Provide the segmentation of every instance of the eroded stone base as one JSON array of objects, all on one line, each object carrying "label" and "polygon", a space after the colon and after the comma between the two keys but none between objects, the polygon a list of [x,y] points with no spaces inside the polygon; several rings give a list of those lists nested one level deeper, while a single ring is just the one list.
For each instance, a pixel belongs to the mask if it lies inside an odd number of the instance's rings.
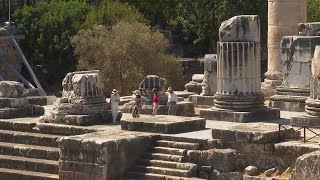
[{"label": "eroded stone base", "polygon": [[146,116],[138,118],[135,118],[127,120],[122,120],[120,121],[122,130],[136,131],[147,132],[152,132],[169,134],[176,133],[188,132],[192,131],[201,130],[205,129],[206,121],[202,118],[190,117],[168,116],[160,115],[156,115],[158,116]]},{"label": "eroded stone base", "polygon": [[[279,133],[278,126],[276,125],[272,125],[265,123],[256,123],[252,124],[247,124],[235,125],[224,129],[218,128],[213,128],[212,131],[212,138],[215,139],[220,139],[226,142],[238,142],[236,143],[242,142],[258,144],[263,144],[279,142],[280,141],[279,137]],[[281,134],[282,138],[285,138],[292,139],[300,137],[300,132],[296,132],[293,128],[287,129],[281,129]]]},{"label": "eroded stone base", "polygon": [[189,101],[194,103],[196,105],[200,105],[213,106],[214,104],[213,99],[214,101],[214,97],[212,96],[206,96],[196,95],[193,95],[189,96]]},{"label": "eroded stone base", "polygon": [[303,102],[294,102],[278,101],[270,101],[269,103],[269,107],[276,108],[278,108],[283,111],[287,111],[300,112],[304,112],[305,110],[305,103]]},{"label": "eroded stone base", "polygon": [[28,105],[23,107],[9,108],[1,108],[0,111],[0,119],[7,119],[18,118],[27,117],[36,116],[40,116],[44,114],[44,108],[40,106],[36,105]]},{"label": "eroded stone base", "polygon": [[[46,123],[44,122],[63,124],[74,125],[83,126],[87,125],[100,124],[105,123],[112,122],[112,114],[111,110],[109,110],[104,113],[100,113],[83,115],[72,115],[60,114],[56,114],[52,112],[46,113],[42,118],[41,116],[40,122]],[[122,112],[118,112],[117,121],[121,121],[120,120],[122,116]]]},{"label": "eroded stone base", "polygon": [[242,123],[251,122],[268,121],[281,118],[280,117],[280,111],[279,109],[269,108],[265,108],[253,109],[249,111],[242,111],[242,112],[230,110],[219,109],[214,107],[215,108],[210,109],[206,109],[200,110],[200,114],[199,117],[204,118],[207,120],[229,121],[232,122],[244,122]]},{"label": "eroded stone base", "polygon": [[[184,116],[193,117],[195,114],[194,108],[194,104],[191,102],[187,102],[183,101],[177,103],[178,107],[176,114],[178,116]],[[143,105],[143,106],[140,113],[143,114],[147,114],[152,115],[153,108],[152,105]],[[158,110],[158,114],[161,115],[167,115],[168,113],[168,106],[166,105],[160,105]],[[126,106],[122,108],[122,112],[125,113],[131,113],[133,109],[133,107],[131,106]]]},{"label": "eroded stone base", "polygon": [[292,117],[290,120],[290,124],[292,125],[311,126],[315,126],[320,127],[320,117],[308,115],[307,114],[305,115],[296,117]]}]

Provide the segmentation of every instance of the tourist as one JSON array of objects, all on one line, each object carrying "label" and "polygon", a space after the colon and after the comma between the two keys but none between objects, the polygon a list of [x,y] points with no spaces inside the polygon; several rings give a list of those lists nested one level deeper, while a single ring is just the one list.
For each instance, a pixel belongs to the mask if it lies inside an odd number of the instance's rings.
[{"label": "tourist", "polygon": [[140,94],[136,94],[135,97],[135,102],[133,108],[132,114],[133,118],[140,117],[140,111],[142,106],[141,105],[141,96]]},{"label": "tourist", "polygon": [[159,97],[158,90],[155,88],[152,89],[153,95],[152,103],[153,105],[153,110],[152,115],[154,115],[152,116],[157,115],[157,112],[159,108]]},{"label": "tourist", "polygon": [[116,121],[118,114],[118,104],[120,100],[120,97],[117,90],[115,89],[113,89],[110,99],[112,114],[113,123],[116,123]]},{"label": "tourist", "polygon": [[170,86],[167,91],[169,92],[168,97],[168,104],[167,102],[168,108],[168,115],[176,115],[177,107],[178,98],[176,94],[174,93],[172,88]]}]

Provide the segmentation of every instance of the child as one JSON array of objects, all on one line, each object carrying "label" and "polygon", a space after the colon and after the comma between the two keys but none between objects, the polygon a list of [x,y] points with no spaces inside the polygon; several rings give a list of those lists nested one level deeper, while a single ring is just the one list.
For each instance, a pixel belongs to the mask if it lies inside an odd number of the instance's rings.
[{"label": "child", "polygon": [[133,118],[140,117],[141,103],[141,95],[137,94],[136,93],[135,101],[135,105],[134,103],[132,114]]}]

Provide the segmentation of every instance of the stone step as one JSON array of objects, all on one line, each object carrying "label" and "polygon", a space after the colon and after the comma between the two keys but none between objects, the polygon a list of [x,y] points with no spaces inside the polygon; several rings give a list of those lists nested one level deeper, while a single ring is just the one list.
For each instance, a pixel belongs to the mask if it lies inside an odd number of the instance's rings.
[{"label": "stone step", "polygon": [[164,140],[171,141],[182,142],[193,143],[197,143],[203,146],[207,143],[207,140],[203,139],[199,139],[186,137],[182,137],[169,135],[159,135],[158,140]]},{"label": "stone step", "polygon": [[150,150],[156,153],[168,154],[173,155],[177,155],[186,156],[188,150],[186,149],[171,148],[169,147],[151,147]]},{"label": "stone step", "polygon": [[148,153],[144,154],[144,156],[145,159],[158,160],[168,161],[177,162],[183,162],[185,161],[185,157],[184,156],[176,155],[171,155],[159,153]]},{"label": "stone step", "polygon": [[167,168],[151,166],[136,166],[135,170],[137,171],[135,172],[155,173],[154,174],[168,175],[182,177],[191,177],[192,173],[190,170],[186,170],[176,169]]},{"label": "stone step", "polygon": [[137,162],[138,165],[150,166],[161,167],[177,169],[185,170],[189,170],[193,169],[197,166],[196,164],[188,163],[183,163],[168,161],[157,160],[143,159],[139,159]]},{"label": "stone step", "polygon": [[9,142],[21,144],[37,145],[42,146],[58,147],[58,139],[63,136],[46,134],[36,133],[24,132],[5,130],[0,130],[0,142]]},{"label": "stone step", "polygon": [[31,158],[45,159],[50,160],[54,160],[58,161],[59,159],[59,154],[60,150],[59,148],[49,147],[39,146],[23,144],[8,143],[4,142],[0,142],[0,154],[4,155],[19,156]]},{"label": "stone step", "polygon": [[5,155],[0,155],[0,168],[4,168],[20,170],[32,171],[39,172],[54,174],[58,174],[59,169],[58,165],[60,163],[57,161],[48,160],[31,158],[21,157]]},{"label": "stone step", "polygon": [[67,125],[59,124],[41,123],[29,122],[6,120],[1,120],[0,123],[0,129],[3,130],[8,130],[26,132],[40,133],[47,134],[62,135],[66,136],[73,135],[77,135],[89,133],[97,131],[95,129],[91,129],[83,127],[78,127]]},{"label": "stone step", "polygon": [[3,180],[59,180],[59,176],[56,174],[41,173],[37,172],[21,170],[9,169],[4,168],[0,168],[0,179]]},{"label": "stone step", "polygon": [[156,146],[166,147],[175,148],[185,149],[192,150],[199,150],[200,148],[200,144],[198,143],[179,142],[173,141],[161,140],[157,140],[155,143]]},{"label": "stone step", "polygon": [[129,178],[126,180],[142,180],[140,179],[149,180],[205,180],[203,179],[193,177],[187,178],[188,177],[183,177],[173,176],[165,175],[150,173],[133,172],[129,172],[128,175]]}]

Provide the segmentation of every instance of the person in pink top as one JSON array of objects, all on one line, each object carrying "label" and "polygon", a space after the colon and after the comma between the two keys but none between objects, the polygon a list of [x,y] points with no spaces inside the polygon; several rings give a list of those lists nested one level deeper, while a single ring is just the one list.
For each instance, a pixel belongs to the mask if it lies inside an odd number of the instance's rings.
[{"label": "person in pink top", "polygon": [[153,110],[152,114],[153,116],[158,114],[157,113],[157,112],[159,108],[159,97],[158,90],[155,88],[152,89],[153,95],[152,102],[153,106]]}]

